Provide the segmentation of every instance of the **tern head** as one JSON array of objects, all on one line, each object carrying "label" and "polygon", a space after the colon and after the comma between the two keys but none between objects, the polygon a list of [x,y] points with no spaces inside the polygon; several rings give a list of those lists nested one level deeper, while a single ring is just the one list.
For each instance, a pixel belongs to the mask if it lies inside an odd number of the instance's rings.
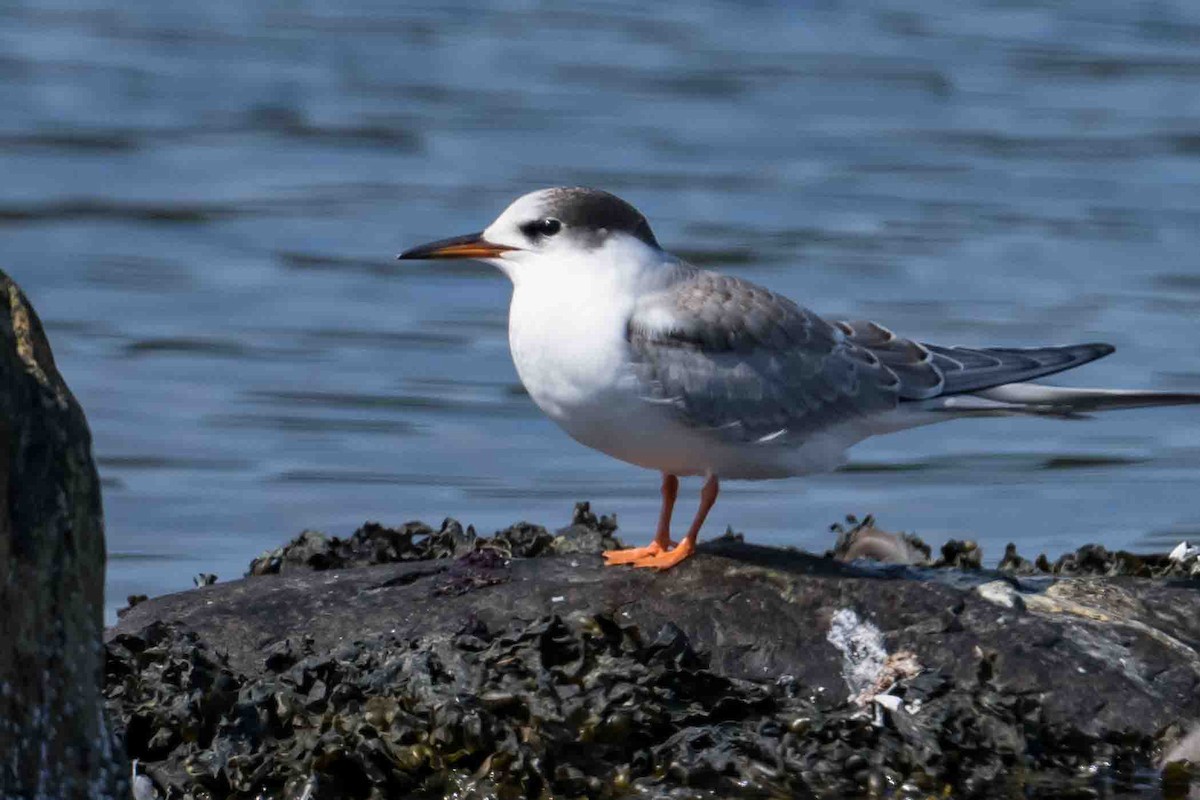
[{"label": "tern head", "polygon": [[407,250],[399,255],[399,259],[479,259],[497,266],[516,282],[521,277],[544,270],[571,268],[583,264],[593,268],[641,262],[648,258],[661,257],[661,251],[645,217],[629,203],[607,192],[581,187],[559,187],[535,191],[517,199],[484,231],[436,241]]}]

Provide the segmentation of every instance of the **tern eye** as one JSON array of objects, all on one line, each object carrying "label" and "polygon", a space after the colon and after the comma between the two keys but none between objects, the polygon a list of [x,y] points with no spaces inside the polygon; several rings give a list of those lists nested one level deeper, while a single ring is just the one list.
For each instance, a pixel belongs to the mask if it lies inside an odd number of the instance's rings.
[{"label": "tern eye", "polygon": [[562,224],[560,220],[553,218],[546,218],[526,223],[520,226],[522,233],[528,238],[533,239],[539,236],[549,237],[558,233],[562,228]]}]

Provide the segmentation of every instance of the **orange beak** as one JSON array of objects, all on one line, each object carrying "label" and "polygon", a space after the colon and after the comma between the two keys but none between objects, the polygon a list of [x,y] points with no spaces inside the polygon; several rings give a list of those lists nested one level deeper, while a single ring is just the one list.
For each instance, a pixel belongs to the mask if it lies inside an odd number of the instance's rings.
[{"label": "orange beak", "polygon": [[486,259],[499,257],[505,252],[518,249],[510,246],[492,243],[485,240],[481,232],[439,240],[406,250],[397,257],[401,260],[434,259]]}]

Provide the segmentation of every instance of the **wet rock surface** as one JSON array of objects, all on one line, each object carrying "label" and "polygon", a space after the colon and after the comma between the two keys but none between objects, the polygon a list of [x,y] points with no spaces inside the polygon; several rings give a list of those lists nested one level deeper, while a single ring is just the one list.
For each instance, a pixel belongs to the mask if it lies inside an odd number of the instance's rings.
[{"label": "wet rock surface", "polygon": [[614,543],[615,524],[580,506],[571,525],[557,532],[522,524],[483,538],[449,520],[439,528],[365,526],[346,541],[307,535],[255,562],[265,574],[141,602],[108,631],[106,695],[127,747],[156,792],[171,797],[913,797],[1114,797],[1186,792],[1193,773],[1184,762],[1160,763],[1200,716],[1200,583],[1189,579],[1018,577],[979,567],[971,548],[958,543],[940,560],[968,567],[881,565],[754,546],[729,535],[705,544],[698,555],[669,573],[602,567],[597,551]]}]

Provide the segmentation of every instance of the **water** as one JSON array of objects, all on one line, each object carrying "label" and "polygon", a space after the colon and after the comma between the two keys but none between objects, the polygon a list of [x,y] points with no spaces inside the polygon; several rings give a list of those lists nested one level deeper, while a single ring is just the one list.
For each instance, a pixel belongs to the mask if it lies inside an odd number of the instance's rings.
[{"label": "water", "polygon": [[[647,212],[662,243],[700,263],[759,281],[831,316],[872,317],[908,335],[945,343],[1009,345],[1105,340],[1119,353],[1063,379],[1077,384],[1200,390],[1200,92],[1200,5],[1182,0],[1123,4],[958,1],[840,3],[510,3],[485,6],[354,2],[9,2],[0,6],[0,265],[22,283],[45,319],[62,370],[90,416],[104,485],[110,550],[109,619],[128,594],[182,590],[202,570],[236,578],[252,557],[307,527],[345,535],[365,520],[457,517],[487,532],[521,519],[563,524],[577,498],[618,514],[626,536],[647,538],[657,510],[657,477],[578,446],[542,417],[519,388],[505,342],[507,282],[481,265],[397,264],[393,254],[420,241],[482,228],[513,196],[544,185],[587,183],[619,193]],[[849,470],[813,479],[726,485],[706,531],[733,526],[758,542],[827,548],[828,525],[849,512],[876,514],[885,527],[979,539],[993,562],[1011,540],[1028,556],[1093,542],[1156,550],[1199,532],[1200,411],[1175,409],[1116,414],[1088,423],[1022,420],[960,422],[873,440],[856,449]],[[687,481],[678,513],[686,521],[698,487]]]}]

